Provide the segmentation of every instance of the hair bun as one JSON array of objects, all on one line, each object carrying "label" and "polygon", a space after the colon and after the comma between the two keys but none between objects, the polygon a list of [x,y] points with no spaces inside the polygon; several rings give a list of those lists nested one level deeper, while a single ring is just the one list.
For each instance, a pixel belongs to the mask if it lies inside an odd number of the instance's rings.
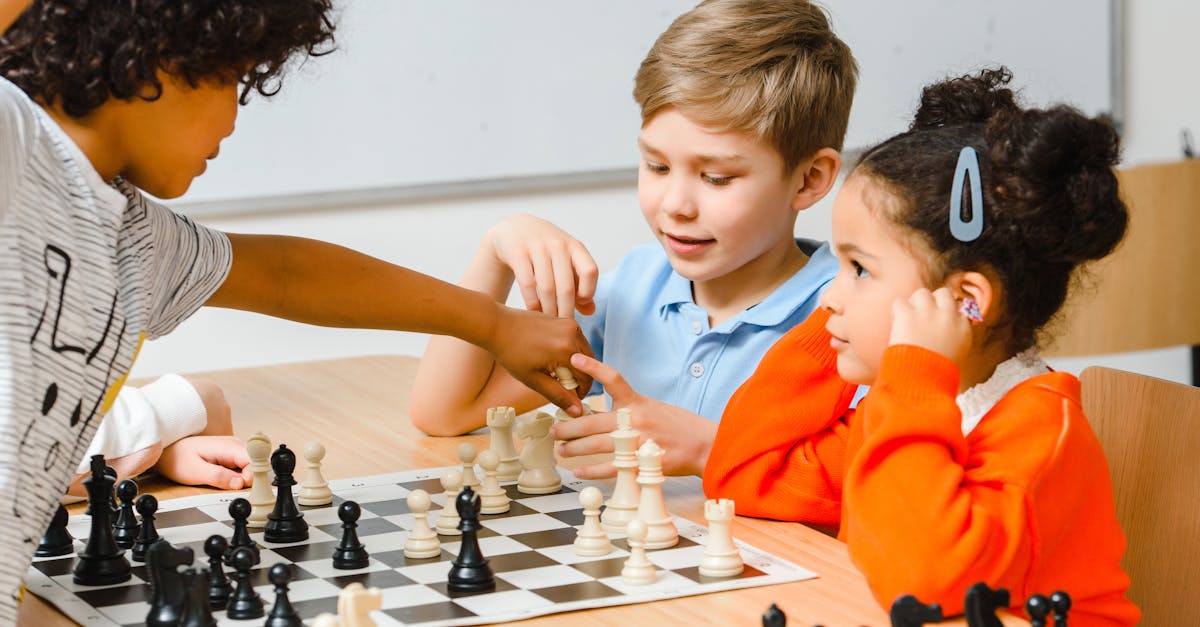
[{"label": "hair bun", "polygon": [[998,112],[1018,110],[1014,93],[1006,87],[1013,75],[1006,67],[981,70],[976,76],[969,75],[943,81],[927,86],[923,89],[918,110],[910,128],[915,130],[970,123],[985,123]]},{"label": "hair bun", "polygon": [[1119,160],[1119,136],[1106,118],[1090,118],[1070,106],[1057,106],[1049,109],[1014,110],[995,116],[985,130],[997,193],[1003,200],[1008,216],[1024,229],[1028,253],[1050,262],[1077,264],[1104,257],[1111,252],[1123,237],[1128,216],[1126,208],[1117,191],[1117,181],[1113,168]]}]

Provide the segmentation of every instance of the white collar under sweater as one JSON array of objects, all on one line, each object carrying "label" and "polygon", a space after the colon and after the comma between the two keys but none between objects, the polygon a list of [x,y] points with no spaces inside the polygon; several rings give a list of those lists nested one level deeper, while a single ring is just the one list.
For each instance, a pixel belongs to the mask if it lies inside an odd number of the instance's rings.
[{"label": "white collar under sweater", "polygon": [[956,401],[962,415],[962,431],[965,437],[977,426],[982,419],[1009,391],[1022,382],[1035,376],[1052,371],[1036,350],[1031,348],[1016,355],[998,365],[989,379],[970,388],[957,396]]}]

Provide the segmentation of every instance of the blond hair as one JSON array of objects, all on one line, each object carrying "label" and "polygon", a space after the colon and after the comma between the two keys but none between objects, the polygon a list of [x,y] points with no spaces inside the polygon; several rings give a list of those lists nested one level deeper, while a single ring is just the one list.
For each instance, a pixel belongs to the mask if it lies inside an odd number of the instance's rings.
[{"label": "blond hair", "polygon": [[770,144],[780,153],[788,172],[822,147],[842,148],[858,74],[856,63],[847,45],[834,34],[824,9],[806,0],[707,0],[675,20],[657,40],[637,71],[633,96],[641,107],[643,125],[665,108],[676,107],[698,123],[747,132]]}]

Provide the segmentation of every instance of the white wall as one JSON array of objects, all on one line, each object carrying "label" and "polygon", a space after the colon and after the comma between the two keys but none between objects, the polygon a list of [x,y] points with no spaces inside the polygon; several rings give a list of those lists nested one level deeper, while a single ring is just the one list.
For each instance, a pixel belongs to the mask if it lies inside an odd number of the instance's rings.
[{"label": "white wall", "polygon": [[[587,243],[602,269],[611,268],[627,249],[650,238],[636,206],[636,189],[631,185],[588,190],[423,203],[397,206],[347,208],[331,211],[206,219],[207,224],[227,231],[292,234],[329,240],[454,282],[462,272],[487,226],[514,212],[529,212],[552,220]],[[146,344],[132,374],[145,377],[171,371],[190,372],[364,354],[393,353],[421,354],[426,338],[413,334],[316,328],[251,314],[207,308],[166,337]],[[1179,157],[1179,129],[1187,127],[1200,136],[1200,84],[1178,69],[1190,67],[1189,42],[1200,19],[1200,4],[1184,0],[1127,1],[1127,70],[1125,163],[1171,160]],[[1190,354],[1184,347],[1124,355],[1051,360],[1054,366],[1074,373],[1094,363],[1190,383]],[[825,239],[829,235],[828,200],[802,214],[797,233]],[[637,129],[630,129],[631,145]]]}]

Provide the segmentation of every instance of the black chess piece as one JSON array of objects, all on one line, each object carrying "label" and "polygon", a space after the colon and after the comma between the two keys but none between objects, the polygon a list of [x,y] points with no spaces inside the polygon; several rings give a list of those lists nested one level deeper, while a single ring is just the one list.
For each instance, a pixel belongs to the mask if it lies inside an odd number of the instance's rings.
[{"label": "black chess piece", "polygon": [[357,522],[361,514],[361,507],[355,501],[345,501],[339,506],[338,516],[342,523],[343,532],[339,544],[334,550],[332,560],[333,568],[342,570],[364,568],[369,565],[369,555],[364,546],[360,541],[356,533]]},{"label": "black chess piece", "polygon": [[892,627],[918,627],[930,623],[937,623],[943,621],[943,612],[940,604],[925,604],[921,602],[913,595],[902,595],[893,602],[889,614]]},{"label": "black chess piece", "polygon": [[475,592],[492,590],[495,586],[494,575],[478,544],[477,532],[481,527],[478,519],[482,501],[469,486],[464,486],[456,501],[456,508],[460,517],[459,529],[462,533],[459,553],[453,561],[448,578],[448,589],[452,592]]},{"label": "black chess piece", "polygon": [[229,603],[226,614],[232,620],[242,620],[260,618],[265,615],[264,603],[260,595],[253,589],[250,579],[250,573],[255,563],[255,558],[252,551],[247,547],[238,547],[234,552],[232,562],[235,569],[237,582],[236,589]]},{"label": "black chess piece", "polygon": [[[112,485],[116,485],[117,473],[113,467],[105,465],[103,471],[104,477],[111,481]],[[118,510],[115,499],[113,499],[110,491],[109,497],[106,499],[110,512],[115,520],[115,515]],[[93,506],[89,497],[89,499],[84,514],[89,516],[93,515]]]},{"label": "black chess piece", "polygon": [[227,549],[227,541],[222,535],[211,535],[204,544],[204,552],[209,558],[208,581],[208,602],[212,610],[223,610],[228,604],[232,591],[232,586],[225,573],[223,567],[224,555]]},{"label": "black chess piece", "polygon": [[981,582],[973,585],[967,590],[964,603],[964,613],[969,627],[1004,627],[996,615],[996,609],[1008,607],[1010,599],[1009,592],[1005,589],[992,589],[985,583]]},{"label": "black chess piece", "polygon": [[293,576],[290,565],[282,563],[276,563],[271,568],[267,576],[274,587],[275,601],[264,626],[268,627],[303,627],[303,622],[288,598],[288,586]]},{"label": "black chess piece", "polygon": [[228,511],[234,522],[234,531],[225,553],[225,563],[232,566],[233,553],[239,548],[244,547],[252,549],[254,564],[259,564],[259,548],[250,537],[248,529],[248,519],[253,508],[247,499],[240,497],[234,499],[228,507]]},{"label": "black chess piece", "polygon": [[185,595],[183,613],[177,624],[181,627],[216,627],[217,623],[214,618],[209,603],[207,581],[210,579],[208,569],[202,565],[179,569],[179,574]]},{"label": "black chess piece", "polygon": [[293,474],[296,462],[295,453],[282,444],[271,454],[270,463],[276,477],[272,483],[277,487],[275,505],[267,520],[264,535],[264,541],[274,543],[292,543],[307,540],[309,536],[308,526],[297,507],[291,489],[296,483]]},{"label": "black chess piece", "polygon": [[1046,620],[1050,613],[1051,609],[1051,602],[1046,596],[1039,594],[1034,594],[1028,598],[1025,604],[1025,610],[1030,619],[1031,627],[1046,627]]},{"label": "black chess piece", "polygon": [[131,550],[137,537],[140,526],[134,511],[134,501],[138,492],[138,486],[132,479],[122,480],[117,486],[116,493],[121,503],[118,509],[114,526],[114,539],[118,547]]},{"label": "black chess piece", "polygon": [[183,614],[186,595],[184,583],[180,576],[180,567],[190,565],[194,558],[192,549],[184,547],[176,548],[164,539],[158,539],[146,552],[146,571],[151,594],[150,607],[144,623],[149,627],[173,627],[178,625]]},{"label": "black chess piece", "polygon": [[1069,594],[1064,591],[1056,591],[1051,595],[1050,600],[1054,613],[1054,623],[1055,627],[1067,627],[1067,623],[1068,613],[1072,604]]},{"label": "black chess piece", "polygon": [[93,586],[106,585],[124,582],[131,578],[131,566],[124,553],[115,543],[108,504],[112,489],[112,485],[104,474],[104,456],[95,454],[91,459],[91,476],[83,480],[94,513],[91,517],[90,533],[85,548],[79,552],[73,571],[73,580],[76,584]]},{"label": "black chess piece", "polygon": [[60,503],[47,529],[35,551],[35,557],[47,557],[65,555],[71,553],[74,549],[74,539],[67,527],[69,516],[64,506]]},{"label": "black chess piece", "polygon": [[144,561],[148,550],[160,537],[155,526],[155,515],[158,505],[157,498],[150,494],[144,494],[137,498],[135,505],[137,511],[141,516],[141,522],[137,537],[134,542],[131,551],[131,556],[134,561]]},{"label": "black chess piece", "polygon": [[761,623],[763,627],[786,627],[786,615],[776,604],[772,603],[764,613],[761,619]]}]

